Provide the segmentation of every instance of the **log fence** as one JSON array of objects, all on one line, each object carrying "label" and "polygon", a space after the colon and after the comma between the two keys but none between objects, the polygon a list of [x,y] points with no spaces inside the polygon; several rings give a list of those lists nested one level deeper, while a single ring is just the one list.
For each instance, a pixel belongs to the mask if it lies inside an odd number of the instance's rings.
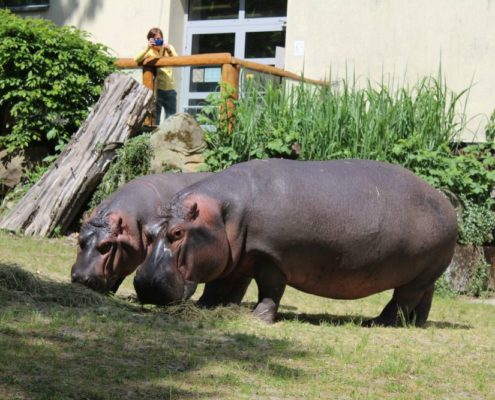
[{"label": "log fence", "polygon": [[[282,78],[287,78],[296,81],[302,81],[318,85],[322,85],[328,83],[320,80],[309,79],[288,71],[275,67],[237,58],[228,53],[211,53],[186,56],[164,57],[147,59],[140,63],[136,63],[135,59],[127,58],[121,58],[116,60],[116,66],[120,69],[135,69],[142,68],[143,74],[143,85],[154,92],[154,78],[156,74],[156,68],[161,67],[178,67],[201,66],[221,66],[221,81],[218,83],[226,83],[234,89],[234,98],[236,98],[239,90],[239,79],[241,67],[258,72],[271,75]],[[144,124],[151,124],[149,118]]]}]

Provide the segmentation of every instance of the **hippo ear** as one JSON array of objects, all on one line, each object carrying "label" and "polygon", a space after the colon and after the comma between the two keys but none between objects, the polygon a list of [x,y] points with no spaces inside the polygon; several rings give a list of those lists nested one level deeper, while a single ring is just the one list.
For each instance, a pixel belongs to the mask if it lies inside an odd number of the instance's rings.
[{"label": "hippo ear", "polygon": [[194,203],[191,207],[190,206],[188,212],[187,210],[186,220],[190,222],[196,220],[194,219],[198,218],[199,212],[198,207],[198,203]]},{"label": "hippo ear", "polygon": [[112,234],[116,236],[122,234],[123,230],[123,222],[122,217],[116,214],[113,213],[108,215],[108,221]]},{"label": "hippo ear", "polygon": [[190,208],[187,213],[186,217],[187,221],[193,221],[199,216],[199,212],[197,203],[195,202]]}]

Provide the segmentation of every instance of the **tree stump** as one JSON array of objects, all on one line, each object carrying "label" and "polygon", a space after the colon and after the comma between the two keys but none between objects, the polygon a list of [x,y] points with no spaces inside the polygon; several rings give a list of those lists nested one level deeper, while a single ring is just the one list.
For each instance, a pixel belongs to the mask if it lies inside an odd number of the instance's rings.
[{"label": "tree stump", "polygon": [[107,170],[116,150],[128,138],[134,135],[142,124],[153,98],[152,92],[132,78],[123,74],[113,73],[106,79],[103,93],[85,122],[67,145],[62,153],[43,176],[27,193],[14,208],[0,223],[0,228],[17,231],[22,230],[25,234],[47,236],[52,235],[58,226],[63,233],[77,215],[87,198],[94,190]]}]

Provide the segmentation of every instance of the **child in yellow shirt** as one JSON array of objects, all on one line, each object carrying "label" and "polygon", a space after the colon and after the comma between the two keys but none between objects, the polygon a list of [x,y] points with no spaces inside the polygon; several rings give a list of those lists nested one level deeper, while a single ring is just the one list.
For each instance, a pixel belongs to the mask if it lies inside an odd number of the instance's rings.
[{"label": "child in yellow shirt", "polygon": [[[172,68],[168,67],[158,67],[155,80],[156,94],[156,104],[155,123],[157,126],[160,122],[162,108],[165,110],[166,118],[176,113],[177,94],[175,90]],[[147,58],[178,56],[173,46],[164,42],[162,31],[158,28],[151,28],[147,35],[148,43],[147,47],[135,56],[135,61],[139,63]]]}]

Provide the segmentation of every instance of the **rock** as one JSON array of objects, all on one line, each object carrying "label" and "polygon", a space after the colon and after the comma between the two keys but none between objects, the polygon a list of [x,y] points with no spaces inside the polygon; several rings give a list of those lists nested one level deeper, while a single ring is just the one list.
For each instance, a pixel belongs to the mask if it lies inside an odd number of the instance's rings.
[{"label": "rock", "polygon": [[20,181],[25,172],[23,167],[24,161],[24,157],[20,155],[15,155],[11,157],[8,155],[6,150],[2,150],[0,153],[0,195],[4,195],[10,190],[14,188]]},{"label": "rock", "polygon": [[484,253],[486,262],[490,265],[490,282],[489,282],[491,290],[495,290],[495,246],[486,246],[482,249],[484,249]]},{"label": "rock", "polygon": [[453,258],[445,273],[446,278],[453,290],[460,294],[469,292],[471,278],[475,270],[480,264],[485,262],[485,255],[482,247],[472,245],[462,246],[457,244],[455,250]]},{"label": "rock", "polygon": [[154,152],[154,156],[151,162],[151,173],[160,173],[167,170],[178,170],[184,172],[191,172],[198,171],[199,167],[205,162],[202,153],[206,148],[206,143],[204,139],[204,131],[192,116],[186,113],[180,113],[172,116],[165,120],[156,130],[152,132],[150,142]]},{"label": "rock", "polygon": [[10,154],[5,150],[0,150],[0,196],[4,196],[16,186],[27,173],[28,171],[33,169],[35,165],[40,163],[42,159],[49,154],[49,150],[46,146],[38,145],[31,145],[29,148],[23,151],[19,151],[14,154]]}]

